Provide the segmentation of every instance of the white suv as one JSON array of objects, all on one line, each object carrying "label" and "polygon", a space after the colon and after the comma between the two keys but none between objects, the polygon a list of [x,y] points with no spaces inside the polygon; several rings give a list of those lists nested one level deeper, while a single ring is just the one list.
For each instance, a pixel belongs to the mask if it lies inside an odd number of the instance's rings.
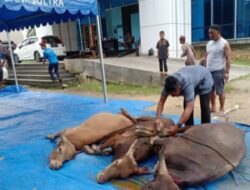
[{"label": "white suv", "polygon": [[40,38],[36,37],[30,37],[22,41],[15,50],[14,53],[15,62],[18,63],[24,60],[35,60],[36,62],[40,62],[43,57],[43,51],[40,46],[40,43],[44,42],[48,48],[52,48],[60,60],[65,58],[66,54],[66,50],[64,45],[63,43],[58,37],[49,35],[51,36],[45,36]]}]

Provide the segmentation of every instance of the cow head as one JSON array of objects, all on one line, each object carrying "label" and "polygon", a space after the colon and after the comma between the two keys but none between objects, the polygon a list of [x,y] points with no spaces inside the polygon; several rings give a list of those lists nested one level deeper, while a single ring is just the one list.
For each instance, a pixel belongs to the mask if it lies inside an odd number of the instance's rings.
[{"label": "cow head", "polygon": [[150,182],[144,185],[141,189],[142,190],[180,190],[178,186],[177,186],[172,178],[169,173],[166,165],[165,158],[163,152],[160,153],[160,158],[159,163],[157,167],[157,169],[155,173],[154,179]]},{"label": "cow head", "polygon": [[148,169],[146,168],[139,168],[137,165],[137,163],[134,157],[134,151],[137,149],[139,140],[135,140],[135,141],[131,146],[127,153],[122,157],[112,162],[112,164],[102,171],[97,175],[97,182],[102,184],[110,180],[118,178],[126,178],[134,174],[144,174],[148,173]]},{"label": "cow head", "polygon": [[65,161],[73,159],[77,152],[74,146],[67,138],[63,136],[61,140],[57,143],[57,146],[55,150],[53,150],[53,151],[49,157],[49,162],[51,170],[52,169],[57,169],[61,168],[63,164]]}]

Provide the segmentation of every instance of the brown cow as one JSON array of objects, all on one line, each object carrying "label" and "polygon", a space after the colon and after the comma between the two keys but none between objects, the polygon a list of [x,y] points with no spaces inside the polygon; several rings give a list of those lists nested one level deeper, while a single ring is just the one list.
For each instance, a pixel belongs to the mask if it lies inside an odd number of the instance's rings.
[{"label": "brown cow", "polygon": [[[115,134],[104,141],[97,147],[95,147],[95,153],[102,153],[105,148],[111,147],[114,153],[114,160],[119,158],[123,156],[128,150],[139,134],[142,135],[142,133],[146,136],[154,136],[156,133],[156,129],[154,128],[154,124],[155,118],[151,117],[140,117],[135,120],[137,123],[126,129],[120,133],[115,133]],[[134,156],[136,161],[140,161],[144,160],[150,156],[152,152],[152,146],[150,146],[148,138],[144,138],[146,139],[141,143],[140,149],[135,151]],[[174,125],[174,122],[170,119],[162,119],[163,123],[162,129],[161,132],[165,130],[163,129],[168,129],[169,127]]]},{"label": "brown cow", "polygon": [[133,121],[126,116],[121,114],[101,113],[93,116],[84,122],[79,126],[71,128],[68,128],[63,131],[61,131],[54,135],[48,135],[48,139],[54,140],[55,138],[62,137],[58,144],[57,143],[57,148],[53,151],[49,157],[49,162],[52,169],[60,169],[65,161],[73,159],[76,154],[80,151],[82,151],[85,145],[96,143],[113,132],[121,130],[133,124]]},{"label": "brown cow", "polygon": [[[136,127],[130,129],[121,135],[117,135],[107,141],[106,144],[101,145],[101,149],[111,146],[114,150],[116,160],[112,162],[109,166],[98,174],[97,179],[97,183],[104,183],[112,179],[122,177],[120,178],[125,178],[134,174],[144,174],[149,172],[147,168],[138,168],[136,163],[147,159],[153,152],[153,136],[157,134],[157,131],[154,125],[155,118],[150,118],[152,119],[133,125]],[[169,127],[174,125],[173,121],[169,119],[163,119],[163,126],[161,126],[161,131],[158,133],[166,132]],[[142,134],[147,137],[137,138],[136,134]]]},{"label": "brown cow", "polygon": [[112,179],[121,178],[126,178],[132,175],[133,174],[145,174],[149,173],[148,169],[144,167],[139,167],[138,168],[137,163],[134,157],[134,151],[139,148],[144,143],[142,142],[146,142],[150,141],[150,138],[148,137],[144,138],[140,138],[134,141],[133,143],[125,155],[124,155],[120,158],[113,161],[111,165],[110,165],[104,170],[100,172],[97,176],[97,182],[101,184],[102,184]]},{"label": "brown cow", "polygon": [[162,169],[159,170],[165,170],[165,175],[163,172],[161,176],[156,175],[155,179],[144,186],[141,190],[148,190],[146,189],[156,190],[160,189],[159,187],[164,184],[167,185],[165,189],[172,190],[176,190],[176,184],[174,188],[173,181],[180,186],[197,186],[202,185],[207,182],[215,180],[233,170],[238,166],[246,151],[246,147],[244,138],[245,136],[244,132],[234,127],[227,123],[222,123],[218,124],[205,124],[190,128],[190,129],[181,136],[176,138],[172,137],[167,138],[164,140],[157,140],[153,142],[158,144],[163,143],[161,154],[165,159],[166,164],[158,167],[164,167],[169,166],[168,170]]}]

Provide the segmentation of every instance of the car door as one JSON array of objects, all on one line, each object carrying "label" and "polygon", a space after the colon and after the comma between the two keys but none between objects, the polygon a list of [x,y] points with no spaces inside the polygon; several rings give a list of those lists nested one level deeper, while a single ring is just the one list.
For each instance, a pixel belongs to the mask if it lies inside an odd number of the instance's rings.
[{"label": "car door", "polygon": [[37,38],[30,38],[26,49],[26,55],[27,55],[26,59],[29,60],[34,60],[34,53],[36,50],[35,43],[37,42]]},{"label": "car door", "polygon": [[22,41],[20,45],[18,47],[18,56],[20,60],[24,60],[25,56],[25,47],[27,43],[28,40],[27,39],[23,41]]}]

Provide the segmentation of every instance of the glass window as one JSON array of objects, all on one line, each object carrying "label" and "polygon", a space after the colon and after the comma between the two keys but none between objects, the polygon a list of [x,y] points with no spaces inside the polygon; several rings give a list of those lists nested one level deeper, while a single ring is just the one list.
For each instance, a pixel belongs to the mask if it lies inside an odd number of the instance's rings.
[{"label": "glass window", "polygon": [[229,39],[234,37],[234,1],[236,0],[212,0],[214,1],[213,6],[213,11],[214,15],[213,16],[214,20],[214,24],[218,24],[221,25],[223,38],[224,37],[226,38],[230,38]]},{"label": "glass window", "polygon": [[124,0],[124,4],[126,5],[130,4],[134,4],[138,3],[138,0]]},{"label": "glass window", "polygon": [[119,6],[123,6],[123,0],[111,0],[111,4],[112,8]]},{"label": "glass window", "polygon": [[250,1],[246,0],[238,0],[237,3],[237,37],[240,38],[250,37]]},{"label": "glass window", "polygon": [[192,40],[193,42],[202,41],[208,40],[208,29],[211,24],[211,0],[192,0]]}]

